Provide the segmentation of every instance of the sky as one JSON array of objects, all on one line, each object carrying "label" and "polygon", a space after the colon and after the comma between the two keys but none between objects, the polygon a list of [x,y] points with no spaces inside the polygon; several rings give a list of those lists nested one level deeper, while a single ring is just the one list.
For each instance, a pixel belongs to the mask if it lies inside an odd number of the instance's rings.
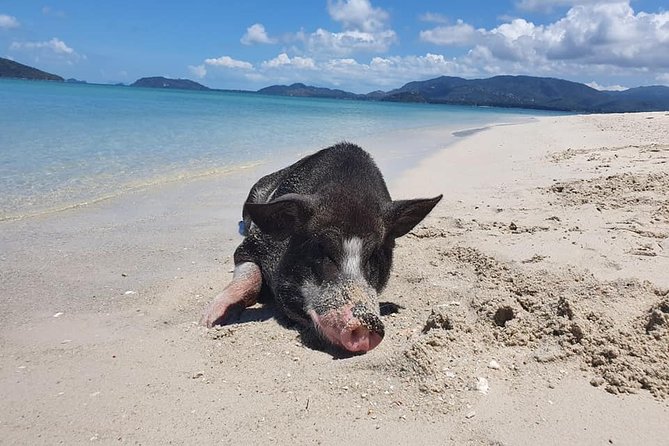
[{"label": "sky", "polygon": [[407,82],[446,75],[468,78],[485,78],[504,73],[561,78],[584,83],[599,89],[621,89],[644,85],[669,85],[669,0],[441,0],[203,0],[177,1],[139,0],[12,0],[0,0],[0,56],[69,78],[99,83],[129,83],[146,76],[189,78],[213,88],[256,90],[269,85],[299,82],[361,93],[397,88]]}]

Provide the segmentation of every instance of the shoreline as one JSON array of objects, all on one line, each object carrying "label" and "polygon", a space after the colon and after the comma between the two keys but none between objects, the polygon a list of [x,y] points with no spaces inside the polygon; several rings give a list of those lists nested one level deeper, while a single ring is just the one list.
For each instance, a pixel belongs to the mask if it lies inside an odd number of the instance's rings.
[{"label": "shoreline", "polygon": [[[387,182],[394,200],[444,194],[444,199],[425,221],[397,243],[393,273],[381,300],[395,302],[402,310],[385,318],[386,337],[379,347],[365,355],[336,360],[327,353],[305,347],[298,332],[275,321],[271,308],[248,308],[239,323],[209,330],[196,325],[201,311],[229,280],[234,249],[241,239],[236,230],[240,204],[253,181],[239,173],[234,180],[214,176],[140,190],[72,212],[4,222],[0,240],[0,387],[4,394],[0,432],[6,442],[44,444],[58,442],[223,443],[332,444],[350,441],[435,444],[661,444],[669,435],[669,363],[667,319],[669,227],[669,113],[543,117],[517,125],[501,125],[447,141],[448,128],[425,129],[395,143],[435,151]],[[360,142],[373,151],[398,135],[387,135]]]},{"label": "shoreline", "polygon": [[107,194],[76,202],[62,203],[54,207],[41,209],[30,212],[22,211],[13,214],[9,213],[0,217],[0,223],[7,221],[14,221],[47,216],[69,211],[86,208],[106,201],[127,199],[129,195],[139,192],[152,191],[158,193],[160,188],[168,187],[175,184],[192,182],[208,178],[233,177],[248,170],[252,171],[268,163],[268,161],[259,160],[242,164],[231,167],[230,166],[214,168],[210,170],[185,172],[169,176],[148,178],[143,182],[121,184],[116,191]]},{"label": "shoreline", "polygon": [[152,184],[170,182],[176,178],[198,176],[211,170],[226,171],[239,165],[261,162],[283,166],[297,159],[300,155],[345,140],[369,140],[403,129],[411,129],[419,135],[424,126],[447,124],[455,128],[479,126],[483,123],[527,117],[527,111],[483,110],[464,107],[445,107],[399,106],[388,103],[324,103],[318,100],[294,100],[277,96],[260,101],[235,96],[205,99],[198,95],[186,97],[177,108],[163,90],[144,91],[139,95],[118,95],[94,88],[86,94],[35,88],[35,84],[26,82],[21,87],[7,91],[7,119],[1,120],[4,145],[0,170],[0,188],[5,189],[0,201],[0,218],[6,220],[25,215],[82,205]]},{"label": "shoreline", "polygon": [[[26,208],[6,211],[0,217],[0,223],[53,215],[63,212],[85,209],[100,203],[112,200],[124,201],[133,194],[139,192],[159,193],[171,185],[180,186],[190,182],[205,181],[210,178],[213,182],[220,182],[229,177],[231,181],[247,172],[258,177],[289,164],[324,147],[314,147],[291,153],[281,151],[275,159],[270,158],[253,160],[230,166],[215,166],[211,168],[177,172],[160,176],[155,176],[118,184],[116,190],[77,201],[69,200],[49,207],[41,206],[34,210]],[[391,171],[388,180],[392,181],[410,167],[403,164],[407,160],[413,165],[420,163],[423,158],[428,157],[454,143],[456,138],[464,136],[499,125],[511,125],[530,121],[533,117],[517,117],[514,121],[491,122],[483,127],[470,128],[435,126],[401,129],[385,134],[368,135],[358,138],[365,149],[365,142],[374,147],[375,151],[374,157],[379,159],[384,168],[381,172]],[[402,139],[420,139],[424,134],[436,132],[442,135],[450,133],[451,137],[441,137],[442,141],[437,144],[429,143],[430,147],[421,149],[417,154],[410,152],[407,147],[396,142]],[[394,159],[392,152],[402,154],[403,159]],[[240,208],[246,194],[240,199]],[[384,141],[386,147],[377,142]],[[250,181],[249,187],[254,183]]]}]

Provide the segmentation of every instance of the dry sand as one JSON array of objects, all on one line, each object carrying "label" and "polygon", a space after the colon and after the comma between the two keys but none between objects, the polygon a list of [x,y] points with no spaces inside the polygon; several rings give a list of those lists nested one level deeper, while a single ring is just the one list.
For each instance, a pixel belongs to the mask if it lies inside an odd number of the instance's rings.
[{"label": "dry sand", "polygon": [[[239,323],[209,331],[195,324],[204,306],[230,278],[232,252],[240,239],[234,234],[236,209],[263,167],[227,178],[207,178],[140,191],[84,208],[0,224],[0,444],[217,444],[337,444],[354,441],[366,444],[598,445],[664,445],[669,433],[669,113],[641,114],[545,117],[529,123],[495,127],[465,136],[389,184],[396,199],[445,193],[445,199],[425,222],[399,241],[391,281],[381,300],[401,306],[399,312],[386,316],[386,338],[378,348],[366,355],[343,359],[305,346],[297,330],[278,324],[270,307],[247,309]],[[373,152],[387,143],[410,151],[414,139],[373,138],[362,143]],[[423,130],[418,140],[445,141],[449,135],[444,129]]]}]

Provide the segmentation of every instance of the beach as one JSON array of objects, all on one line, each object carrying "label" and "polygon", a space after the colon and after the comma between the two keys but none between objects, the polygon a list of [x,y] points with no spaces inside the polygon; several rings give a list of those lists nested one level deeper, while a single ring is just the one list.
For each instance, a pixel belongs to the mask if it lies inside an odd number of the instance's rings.
[{"label": "beach", "polygon": [[299,332],[276,321],[272,307],[249,307],[237,323],[208,330],[197,323],[202,310],[232,277],[232,255],[241,238],[236,231],[241,205],[255,179],[269,172],[265,163],[223,175],[209,175],[132,190],[113,198],[65,210],[0,222],[0,390],[0,444],[340,444],[349,440],[368,444],[583,445],[661,445],[669,438],[669,134],[669,112],[631,114],[546,116],[511,125],[495,125],[459,134],[452,143],[452,128],[407,129],[401,135],[369,136],[354,141],[370,151],[412,151],[428,145],[432,154],[388,182],[393,199],[428,197],[443,193],[443,200],[420,226],[398,241],[389,285],[379,300],[399,305],[399,311],[384,317],[385,340],[366,355],[343,358],[306,346]]}]

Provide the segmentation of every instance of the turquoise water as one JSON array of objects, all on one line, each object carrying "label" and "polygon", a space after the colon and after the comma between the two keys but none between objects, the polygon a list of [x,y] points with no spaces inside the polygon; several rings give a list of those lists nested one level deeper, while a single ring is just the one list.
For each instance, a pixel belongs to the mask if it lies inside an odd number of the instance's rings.
[{"label": "turquoise water", "polygon": [[483,108],[278,97],[226,92],[200,92],[10,80],[0,80],[0,220],[79,204],[114,195],[124,190],[207,173],[232,171],[277,157],[318,149],[342,140],[354,141],[358,138],[399,130],[447,124],[456,128],[464,129],[533,115],[539,112]]}]

